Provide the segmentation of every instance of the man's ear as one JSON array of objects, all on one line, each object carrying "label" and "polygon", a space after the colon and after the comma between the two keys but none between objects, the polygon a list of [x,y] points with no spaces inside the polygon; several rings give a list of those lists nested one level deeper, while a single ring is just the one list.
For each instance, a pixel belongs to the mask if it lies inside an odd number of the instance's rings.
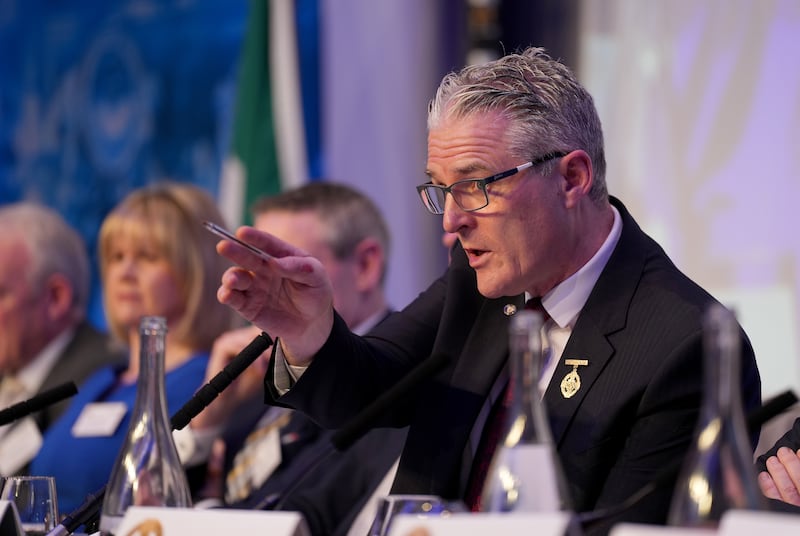
[{"label": "man's ear", "polygon": [[566,206],[570,208],[574,206],[584,197],[588,195],[593,183],[593,169],[591,159],[585,151],[581,150],[575,150],[563,157],[559,163],[558,170],[564,179],[563,186],[563,193],[565,197]]},{"label": "man's ear", "polygon": [[54,273],[47,277],[43,290],[47,314],[50,319],[55,322],[59,322],[64,318],[70,315],[73,306],[74,290],[69,280],[63,275],[59,273]]},{"label": "man's ear", "polygon": [[367,237],[360,241],[356,247],[353,256],[357,268],[355,285],[358,291],[368,291],[373,290],[381,286],[383,274],[385,269],[385,257],[383,249],[379,241],[371,237]]}]

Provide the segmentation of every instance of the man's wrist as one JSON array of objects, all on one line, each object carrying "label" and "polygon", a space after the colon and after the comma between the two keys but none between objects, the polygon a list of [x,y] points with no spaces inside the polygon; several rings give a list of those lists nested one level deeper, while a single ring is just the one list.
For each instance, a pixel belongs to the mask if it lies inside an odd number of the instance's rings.
[{"label": "man's wrist", "polygon": [[273,356],[274,364],[274,386],[280,395],[287,393],[300,378],[307,368],[307,366],[296,366],[289,363],[284,352],[283,346],[278,338]]}]

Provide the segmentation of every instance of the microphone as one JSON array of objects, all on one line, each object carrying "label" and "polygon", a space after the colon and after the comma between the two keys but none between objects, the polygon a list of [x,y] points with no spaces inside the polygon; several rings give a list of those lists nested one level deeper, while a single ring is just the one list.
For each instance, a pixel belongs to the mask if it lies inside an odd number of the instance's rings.
[{"label": "microphone", "polygon": [[320,464],[336,451],[343,452],[369,431],[386,411],[396,405],[424,382],[444,368],[450,361],[450,357],[445,354],[437,353],[423,361],[377,398],[351,420],[332,435],[330,441],[330,446],[304,468],[297,479],[282,493],[269,495],[260,503],[256,505],[255,509],[262,509],[280,510],[288,499]]},{"label": "microphone", "polygon": [[173,430],[181,430],[196,416],[204,409],[250,365],[268,348],[273,344],[273,340],[265,331],[258,335],[226,366],[205,385],[194,394],[171,418],[171,425]]},{"label": "microphone", "polygon": [[775,396],[759,407],[749,412],[746,417],[746,424],[749,435],[755,434],[761,427],[765,423],[774,417],[778,415],[798,401],[798,398],[793,391],[788,390]]},{"label": "microphone", "polygon": [[[653,492],[672,481],[681,469],[683,463],[682,459],[667,466],[655,475],[653,479],[621,503],[604,509],[580,513],[577,515],[578,521],[584,530],[609,519],[626,511]],[[752,435],[759,430],[763,424],[792,406],[798,399],[794,392],[788,390],[774,397],[759,407],[747,412],[746,421],[748,434]]]},{"label": "microphone", "polygon": [[449,363],[450,359],[446,354],[437,353],[422,362],[376,399],[359,414],[348,423],[337,431],[331,438],[331,442],[334,448],[340,452],[345,450],[364,435],[368,430],[374,426],[378,418],[424,381],[431,377],[442,369]]},{"label": "microphone", "polygon": [[95,517],[100,510],[104,496],[105,490],[105,485],[94,494],[89,494],[82,504],[68,515],[64,517],[60,523],[49,532],[45,536],[67,536],[71,534],[81,526],[86,525]]},{"label": "microphone", "polygon": [[[194,394],[171,418],[171,426],[173,430],[179,430],[183,428],[204,409],[274,342],[265,331],[258,335],[218,373],[205,385]],[[94,493],[89,494],[82,504],[63,519],[60,523],[45,536],[65,536],[71,534],[81,526],[91,523],[99,514],[106,488],[104,486]]]},{"label": "microphone", "polygon": [[77,394],[78,390],[74,382],[69,381],[47,390],[43,391],[30,399],[20,402],[0,411],[0,426],[5,425],[36,412],[47,407]]}]

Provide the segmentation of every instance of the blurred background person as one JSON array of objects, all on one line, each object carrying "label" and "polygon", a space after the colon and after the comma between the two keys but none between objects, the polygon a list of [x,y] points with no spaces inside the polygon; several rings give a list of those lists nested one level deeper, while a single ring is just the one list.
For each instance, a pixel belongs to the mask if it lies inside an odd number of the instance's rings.
[{"label": "blurred background person", "polygon": [[[360,510],[370,522],[373,508],[364,508],[370,496],[388,493],[389,477],[385,490],[376,492],[379,484],[398,458],[405,438],[405,429],[375,429],[346,451],[329,457],[316,469],[309,471],[310,465],[330,448],[331,430],[323,430],[305,415],[283,408],[265,406],[263,402],[263,381],[269,352],[249,368],[178,436],[177,442],[184,461],[194,452],[193,464],[208,455],[211,441],[221,433],[225,446],[220,479],[211,478],[205,489],[207,496],[222,499],[228,507],[268,509],[280,504],[282,510],[299,510],[305,517],[313,535],[345,534]],[[390,314],[384,290],[390,243],[389,233],[383,217],[370,199],[348,186],[330,182],[316,182],[276,195],[259,199],[252,208],[255,227],[266,230],[320,260],[331,278],[334,304],[347,324],[355,331],[363,334]],[[228,363],[260,330],[252,327],[228,332],[218,339],[212,351],[207,380]],[[298,487],[285,495],[299,481]]]},{"label": "blurred background person", "polygon": [[[0,409],[30,398],[43,391],[69,381],[79,384],[98,367],[125,360],[121,349],[114,349],[108,337],[97,330],[85,319],[90,285],[90,266],[84,242],[76,231],[54,210],[31,202],[20,202],[0,207],[0,284]],[[0,474],[8,475],[22,473],[41,445],[41,435],[66,408],[69,402],[64,400],[23,419],[0,427]]]},{"label": "blurred background person", "polygon": [[[233,326],[233,316],[216,302],[215,292],[226,263],[218,259],[215,250],[216,239],[202,227],[202,220],[222,221],[213,198],[205,191],[193,185],[166,182],[135,191],[127,196],[104,220],[99,233],[99,256],[105,311],[112,335],[128,347],[128,361],[124,366],[103,368],[87,379],[65,413],[45,434],[43,446],[32,463],[31,472],[38,475],[50,475],[56,478],[59,506],[62,511],[70,512],[80,505],[88,493],[94,492],[106,483],[128,427],[139,375],[139,325],[142,317],[152,315],[166,317],[168,328],[165,351],[166,391],[168,410],[171,415],[185,403],[202,383],[214,339]],[[93,421],[92,431],[75,423],[80,419]],[[99,431],[96,423],[102,419],[106,430]]]}]

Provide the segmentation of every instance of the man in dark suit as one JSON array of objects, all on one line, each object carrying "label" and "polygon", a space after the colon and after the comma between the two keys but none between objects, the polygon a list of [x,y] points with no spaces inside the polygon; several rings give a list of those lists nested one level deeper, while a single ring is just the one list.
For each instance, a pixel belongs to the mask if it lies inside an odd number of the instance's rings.
[{"label": "man in dark suit", "polygon": [[[209,448],[207,440],[221,434],[225,446],[224,483],[208,482],[204,490],[209,496],[224,497],[225,506],[252,509],[279,508],[302,511],[313,534],[345,534],[363,508],[372,513],[365,504],[399,456],[405,436],[404,429],[376,429],[343,453],[330,453],[332,431],[322,429],[303,413],[263,405],[263,377],[266,365],[264,361],[255,363],[176,438],[183,460],[196,463],[204,458]],[[384,289],[390,234],[377,207],[363,194],[346,185],[326,181],[313,183],[258,200],[251,209],[255,225],[302,249],[322,262],[333,283],[333,299],[345,322],[355,332],[363,334],[390,315]],[[207,375],[209,380],[261,330],[246,328],[224,334],[214,343]],[[318,468],[313,465],[324,458]]]},{"label": "man in dark suit", "polygon": [[[493,398],[507,380],[508,320],[530,298],[540,298],[549,319],[543,324],[551,356],[541,375],[545,403],[575,511],[595,511],[619,505],[688,451],[702,399],[702,316],[713,298],[679,271],[658,245],[642,231],[620,201],[607,195],[602,128],[591,97],[565,66],[534,48],[446,76],[429,108],[427,175],[431,181],[418,187],[423,203],[433,214],[442,214],[444,231],[458,235],[449,270],[414,301],[363,338],[352,335],[330,305],[328,282],[320,265],[270,236],[248,228],[238,229],[239,236],[278,258],[264,263],[234,244],[219,244],[218,251],[239,265],[225,273],[218,297],[280,340],[266,382],[268,399],[303,410],[327,426],[339,426],[419,362],[438,352],[452,357],[448,367],[420,389],[413,401],[394,411],[387,422],[411,425],[392,491],[434,494],[450,499],[466,499],[477,475],[472,466]],[[605,533],[617,521],[664,523],[673,489],[667,484],[619,515],[593,526],[593,533]],[[742,390],[747,409],[760,402],[760,382],[752,350],[742,332]]]},{"label": "man in dark suit", "polygon": [[[82,239],[57,213],[41,205],[23,202],[0,207],[0,260],[0,396],[0,408],[4,408],[68,381],[78,384],[98,367],[124,359],[119,349],[112,348],[108,338],[93,328],[84,318],[89,295],[90,275],[88,256]],[[26,418],[0,428],[0,474],[20,473],[39,448],[42,433],[64,410],[70,401],[64,400]]]}]

